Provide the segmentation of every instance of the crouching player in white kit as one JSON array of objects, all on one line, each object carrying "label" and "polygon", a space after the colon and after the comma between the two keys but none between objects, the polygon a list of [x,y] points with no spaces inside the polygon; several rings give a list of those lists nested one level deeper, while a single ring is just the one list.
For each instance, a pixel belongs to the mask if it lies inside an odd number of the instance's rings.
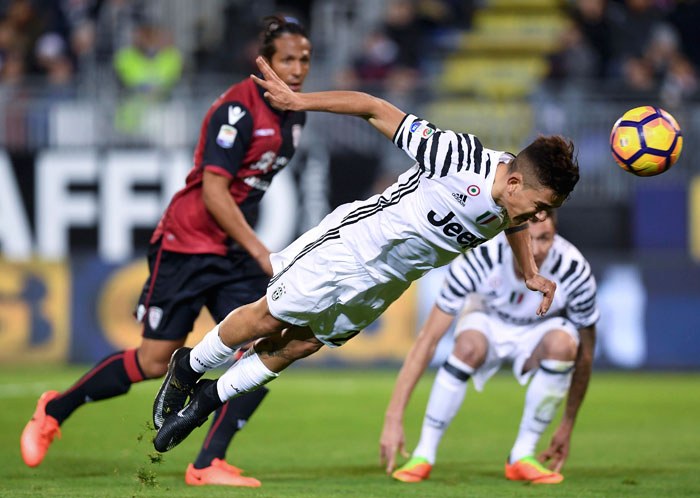
[{"label": "crouching player in white kit", "polygon": [[[534,257],[541,273],[558,285],[549,318],[535,316],[540,297],[526,288],[522,274],[504,237],[499,236],[453,261],[440,294],[400,373],[387,411],[380,451],[387,460],[387,471],[391,472],[397,448],[403,452],[405,441],[401,420],[413,388],[429,362],[439,341],[458,314],[453,351],[436,375],[426,411],[419,443],[410,460],[393,474],[393,478],[406,482],[417,482],[428,478],[435,461],[438,444],[464,399],[469,377],[477,391],[481,391],[485,383],[500,367],[504,360],[512,361],[515,378],[523,385],[531,379],[525,398],[525,406],[518,435],[505,466],[505,478],[540,483],[557,483],[564,479],[559,472],[568,454],[572,428],[589,381],[595,341],[595,324],[599,315],[595,300],[596,284],[589,265],[578,250],[555,232],[555,219],[551,214],[543,221],[529,223]],[[539,456],[542,463],[551,460],[550,471],[534,457],[536,444],[553,417],[568,389],[569,394],[563,418],[548,449]]]},{"label": "crouching player in white kit", "polygon": [[[405,113],[383,100],[359,92],[326,92],[303,94],[292,92],[260,57],[257,63],[266,80],[253,79],[266,90],[265,96],[274,107],[283,110],[301,109],[359,115],[368,121],[418,162],[380,195],[341,206],[281,252],[270,255],[274,272],[265,298],[234,310],[191,350],[182,347],[173,354],[167,374],[154,403],[154,423],[159,430],[154,440],[155,449],[166,452],[180,442],[226,400],[269,382],[294,361],[314,353],[325,344],[331,347],[342,345],[377,318],[416,279],[432,268],[445,265],[465,250],[477,246],[509,227],[507,238],[524,273],[527,287],[544,294],[537,313],[545,313],[554,298],[555,284],[539,274],[530,247],[526,220],[546,217],[545,210],[559,206],[571,192],[579,177],[571,143],[558,136],[540,137],[517,156],[484,148],[475,136],[439,129],[427,121]],[[204,372],[224,363],[239,346],[260,339],[219,380],[198,380]]]}]

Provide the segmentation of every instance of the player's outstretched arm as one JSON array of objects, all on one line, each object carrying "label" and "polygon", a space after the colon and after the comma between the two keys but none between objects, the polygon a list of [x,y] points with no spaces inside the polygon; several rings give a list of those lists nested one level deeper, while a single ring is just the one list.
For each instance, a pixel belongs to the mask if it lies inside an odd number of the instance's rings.
[{"label": "player's outstretched arm", "polygon": [[405,449],[405,436],[403,428],[403,415],[411,395],[417,382],[429,363],[435,351],[438,342],[449,328],[455,316],[443,311],[434,305],[414,344],[408,354],[399,373],[392,396],[386,412],[384,425],[380,441],[380,466],[386,461],[386,472],[390,473],[395,469],[396,454],[397,450],[405,457],[409,456]]},{"label": "player's outstretched arm", "polygon": [[544,315],[548,310],[551,305],[556,289],[556,284],[540,275],[536,265],[530,244],[530,236],[527,223],[507,229],[505,232],[512,251],[522,271],[527,287],[531,290],[542,292],[543,296],[542,301],[537,311],[537,315]]},{"label": "player's outstretched arm", "polygon": [[260,56],[255,60],[264,78],[263,80],[252,74],[252,79],[260,86],[266,90],[264,96],[270,103],[274,107],[281,110],[296,111],[321,111],[358,116],[364,118],[381,133],[391,140],[406,114],[385,100],[361,92],[347,91],[336,91],[305,93],[293,92],[277,75],[261,55]]},{"label": "player's outstretched arm", "polygon": [[539,455],[539,461],[543,464],[549,463],[549,468],[556,472],[560,471],[570,451],[570,439],[576,417],[585,395],[588,386],[592,368],[596,336],[595,325],[579,329],[580,342],[571,383],[568,395],[564,414],[560,423],[553,435],[549,447]]}]

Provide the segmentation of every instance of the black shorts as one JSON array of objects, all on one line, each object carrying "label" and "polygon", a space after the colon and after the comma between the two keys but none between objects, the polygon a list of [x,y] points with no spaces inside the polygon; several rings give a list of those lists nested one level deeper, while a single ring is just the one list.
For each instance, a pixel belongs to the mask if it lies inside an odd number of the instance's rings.
[{"label": "black shorts", "polygon": [[176,340],[186,337],[192,330],[194,322],[205,305],[217,323],[224,319],[228,313],[240,306],[253,302],[264,296],[269,279],[254,259],[246,253],[237,254],[229,257],[212,254],[184,254],[163,250],[159,242],[149,246],[148,258],[150,274],[144,285],[136,312],[137,319],[144,324],[143,337],[151,339]]}]

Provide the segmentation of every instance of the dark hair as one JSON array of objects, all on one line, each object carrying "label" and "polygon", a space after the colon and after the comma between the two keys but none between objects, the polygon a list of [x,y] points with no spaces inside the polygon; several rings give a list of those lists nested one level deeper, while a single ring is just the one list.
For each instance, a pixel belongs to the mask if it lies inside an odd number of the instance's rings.
[{"label": "dark hair", "polygon": [[569,140],[557,135],[551,136],[540,136],[519,153],[511,164],[516,169],[523,167],[530,169],[540,186],[552,189],[557,196],[568,197],[579,179],[579,169],[577,160],[574,156],[574,144]]},{"label": "dark hair", "polygon": [[265,27],[261,33],[260,38],[260,45],[259,54],[269,60],[271,60],[276,51],[274,40],[286,33],[300,35],[308,39],[307,33],[304,27],[300,25],[296,19],[290,17],[268,16],[262,19]]}]

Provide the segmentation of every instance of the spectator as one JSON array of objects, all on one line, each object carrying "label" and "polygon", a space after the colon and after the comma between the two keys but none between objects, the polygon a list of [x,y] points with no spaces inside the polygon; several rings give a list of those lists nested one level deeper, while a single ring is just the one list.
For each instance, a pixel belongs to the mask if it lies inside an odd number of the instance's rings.
[{"label": "spectator", "polygon": [[114,66],[120,81],[129,92],[153,96],[159,98],[167,95],[180,78],[182,69],[182,57],[177,48],[172,45],[171,37],[169,32],[159,27],[144,23],[136,28],[133,46],[124,47],[117,52],[114,59]]},{"label": "spectator", "polygon": [[182,68],[182,57],[177,48],[173,46],[170,33],[164,29],[153,25],[143,23],[136,28],[133,45],[119,49],[114,58],[114,66],[118,78],[125,90],[125,95],[117,110],[115,126],[120,132],[137,136],[141,135],[141,124],[149,103],[161,101],[168,97],[173,87],[180,79]]},{"label": "spectator", "polygon": [[73,88],[74,65],[67,53],[67,46],[65,41],[58,33],[50,32],[39,38],[35,47],[35,56],[38,65],[43,71],[46,76],[47,83],[46,92],[49,100],[67,98],[74,95]]},{"label": "spectator", "polygon": [[579,24],[572,22],[570,26],[562,32],[559,43],[559,49],[549,57],[550,66],[548,79],[558,81],[583,79],[595,77],[600,75],[600,57],[586,39]]},{"label": "spectator", "polygon": [[595,53],[595,76],[600,77],[604,77],[608,71],[611,54],[612,32],[607,7],[607,0],[579,0],[575,2],[572,14],[575,25],[582,35],[586,45]]}]

